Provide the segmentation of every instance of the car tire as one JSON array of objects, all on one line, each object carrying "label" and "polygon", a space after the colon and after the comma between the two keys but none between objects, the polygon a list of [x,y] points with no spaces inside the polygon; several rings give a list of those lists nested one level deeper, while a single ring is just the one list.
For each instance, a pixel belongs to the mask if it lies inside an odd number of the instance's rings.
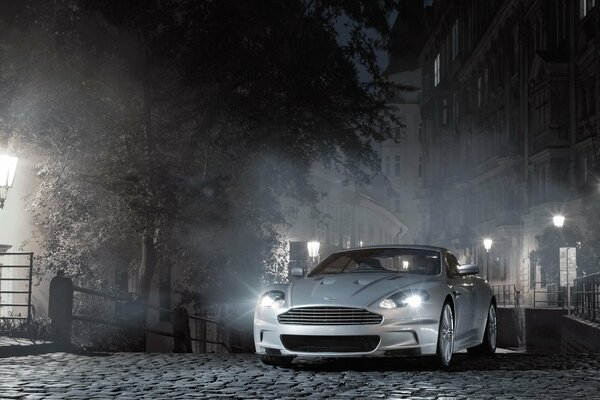
[{"label": "car tire", "polygon": [[438,365],[439,364],[444,368],[450,365],[454,351],[454,344],[455,324],[453,308],[450,302],[446,301],[443,305],[439,324],[437,345],[436,356]]},{"label": "car tire", "polygon": [[497,346],[497,317],[495,304],[491,303],[488,311],[488,315],[485,328],[483,340],[481,344],[467,349],[469,355],[474,356],[491,355],[495,353]]},{"label": "car tire", "polygon": [[266,365],[272,366],[289,367],[293,361],[294,357],[290,356],[275,356],[263,355],[259,355],[259,358],[262,363]]}]

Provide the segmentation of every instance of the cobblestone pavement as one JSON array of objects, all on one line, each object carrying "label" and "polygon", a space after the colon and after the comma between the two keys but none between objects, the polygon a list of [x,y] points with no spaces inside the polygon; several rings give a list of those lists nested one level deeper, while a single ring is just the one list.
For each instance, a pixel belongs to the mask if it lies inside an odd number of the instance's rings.
[{"label": "cobblestone pavement", "polygon": [[455,364],[447,371],[433,367],[423,358],[371,360],[318,361],[296,360],[290,369],[263,366],[254,355],[175,354],[105,353],[89,354],[50,353],[18,357],[0,358],[0,398],[21,399],[54,398],[87,399],[92,398],[147,399],[206,398],[271,399],[302,398],[461,399],[521,399],[525,398],[546,399],[600,399],[600,355],[565,355],[546,356],[517,353],[497,355],[491,359],[471,359],[465,354],[455,354]]}]

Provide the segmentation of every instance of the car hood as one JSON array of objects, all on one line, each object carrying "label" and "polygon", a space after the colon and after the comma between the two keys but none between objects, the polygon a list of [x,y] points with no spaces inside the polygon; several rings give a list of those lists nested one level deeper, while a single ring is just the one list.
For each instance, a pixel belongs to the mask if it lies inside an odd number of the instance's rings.
[{"label": "car hood", "polygon": [[413,286],[419,287],[438,279],[433,276],[428,276],[401,274],[377,274],[356,273],[348,274],[323,275],[305,278],[294,282],[290,288],[291,307],[322,305],[364,307],[378,300],[399,290]]}]

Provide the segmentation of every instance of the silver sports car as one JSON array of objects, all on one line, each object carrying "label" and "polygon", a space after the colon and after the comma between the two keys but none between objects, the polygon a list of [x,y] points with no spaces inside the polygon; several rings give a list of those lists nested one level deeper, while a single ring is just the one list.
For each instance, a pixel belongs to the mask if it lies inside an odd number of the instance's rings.
[{"label": "silver sports car", "polygon": [[470,354],[491,354],[495,352],[497,335],[496,302],[491,289],[484,279],[478,276],[478,268],[473,265],[460,265],[455,256],[446,249],[436,247],[395,245],[389,246],[366,247],[334,253],[326,258],[304,277],[292,283],[275,285],[261,294],[255,311],[254,326],[254,337],[257,354],[266,365],[289,365],[294,357],[335,357],[435,355],[443,366],[448,366],[455,351],[467,349]]}]

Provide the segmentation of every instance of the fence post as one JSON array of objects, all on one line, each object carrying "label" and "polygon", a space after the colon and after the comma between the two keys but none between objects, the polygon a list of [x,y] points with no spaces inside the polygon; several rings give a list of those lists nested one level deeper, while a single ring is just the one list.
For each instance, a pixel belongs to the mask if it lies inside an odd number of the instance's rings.
[{"label": "fence post", "polygon": [[174,344],[173,353],[192,353],[191,336],[189,322],[189,316],[186,308],[182,306],[178,306],[173,310],[172,321],[172,329],[174,337]]},{"label": "fence post", "polygon": [[64,276],[63,271],[58,271],[56,276],[51,280],[49,290],[49,315],[51,319],[51,326],[54,339],[59,343],[67,345],[71,345],[72,319],[73,293],[73,283],[71,279]]}]

